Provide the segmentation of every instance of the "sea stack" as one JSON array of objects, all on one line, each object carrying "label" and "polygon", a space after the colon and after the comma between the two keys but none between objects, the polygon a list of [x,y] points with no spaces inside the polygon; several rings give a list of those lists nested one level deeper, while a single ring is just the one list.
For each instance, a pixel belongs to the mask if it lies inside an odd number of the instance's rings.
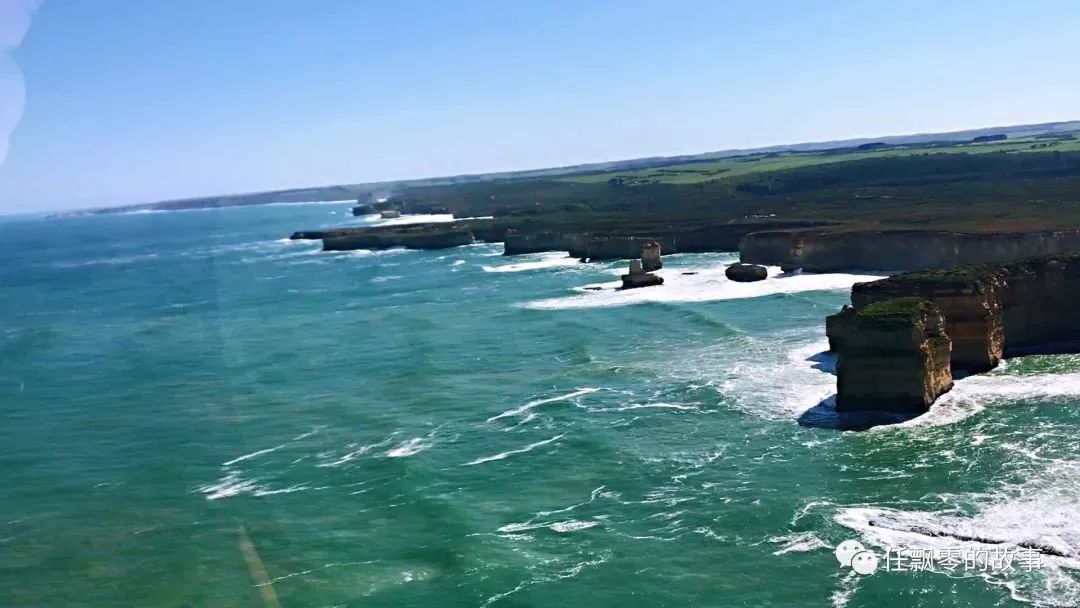
[{"label": "sea stack", "polygon": [[654,274],[643,271],[641,260],[631,260],[629,267],[629,274],[621,275],[622,283],[622,289],[627,289],[659,285],[663,285],[664,279]]},{"label": "sea stack", "polygon": [[651,272],[662,268],[661,253],[661,246],[659,242],[655,241],[649,241],[642,246],[641,251],[641,258],[642,269],[646,272]]},{"label": "sea stack", "polygon": [[730,280],[738,282],[753,282],[763,280],[767,278],[767,269],[763,266],[745,263],[734,263],[725,270],[725,276]]},{"label": "sea stack", "polygon": [[922,298],[907,297],[880,301],[857,310],[849,306],[827,320],[830,345],[838,352],[836,410],[841,411],[887,411],[919,414],[927,411],[935,399],[954,385],[950,365],[953,344],[945,331],[945,318],[938,306]]}]

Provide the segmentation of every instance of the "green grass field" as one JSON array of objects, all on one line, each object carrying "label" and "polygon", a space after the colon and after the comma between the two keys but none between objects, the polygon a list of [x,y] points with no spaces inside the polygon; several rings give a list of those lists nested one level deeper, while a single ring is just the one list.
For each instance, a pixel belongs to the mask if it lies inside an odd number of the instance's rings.
[{"label": "green grass field", "polygon": [[1080,151],[1080,130],[1076,140],[1052,140],[1028,135],[1003,141],[926,146],[915,145],[891,147],[879,150],[861,151],[853,148],[848,150],[809,153],[791,152],[737,156],[711,161],[675,164],[630,171],[615,171],[564,176],[559,180],[580,183],[601,183],[620,177],[628,186],[650,183],[687,184],[744,177],[760,173],[869,159],[943,153],[987,154],[996,152],[1015,153],[1059,151]]}]

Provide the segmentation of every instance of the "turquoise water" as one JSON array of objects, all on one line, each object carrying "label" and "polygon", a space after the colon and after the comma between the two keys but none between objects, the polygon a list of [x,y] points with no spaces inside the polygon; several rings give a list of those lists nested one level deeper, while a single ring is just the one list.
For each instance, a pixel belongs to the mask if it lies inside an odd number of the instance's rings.
[{"label": "turquoise water", "polygon": [[843,430],[828,404],[834,381],[823,337],[823,318],[844,304],[850,284],[866,277],[802,275],[737,286],[721,277],[733,254],[667,256],[664,287],[624,292],[582,290],[616,280],[622,264],[583,265],[552,254],[504,257],[498,244],[439,251],[319,253],[317,244],[282,241],[292,230],[344,224],[348,206],[315,204],[61,219],[7,218],[0,225],[0,607],[101,606],[939,606],[1078,605],[1078,560],[1048,556],[1034,572],[883,572],[861,577],[839,566],[831,547],[851,538],[877,550],[898,541],[948,548],[949,538],[909,532],[916,527],[1053,546],[1073,555],[1080,544],[1080,357],[1034,357],[1012,361],[989,375],[965,379],[924,418],[860,432]]}]

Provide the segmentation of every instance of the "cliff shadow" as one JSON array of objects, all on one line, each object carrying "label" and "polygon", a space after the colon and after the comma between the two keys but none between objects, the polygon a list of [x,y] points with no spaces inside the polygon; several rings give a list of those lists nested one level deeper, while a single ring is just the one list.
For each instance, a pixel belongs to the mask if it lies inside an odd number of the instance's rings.
[{"label": "cliff shadow", "polygon": [[836,353],[828,351],[822,351],[806,358],[805,360],[812,363],[811,368],[823,372],[836,376],[837,358]]},{"label": "cliff shadow", "polygon": [[871,411],[847,412],[837,412],[835,404],[836,395],[832,395],[804,412],[798,418],[798,424],[805,427],[849,431],[864,431],[875,427],[902,423],[917,417],[918,413],[877,412]]}]

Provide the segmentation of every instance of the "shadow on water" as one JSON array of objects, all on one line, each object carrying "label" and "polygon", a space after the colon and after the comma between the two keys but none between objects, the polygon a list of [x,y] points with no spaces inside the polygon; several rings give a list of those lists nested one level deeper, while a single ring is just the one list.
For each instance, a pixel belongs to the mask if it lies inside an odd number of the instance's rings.
[{"label": "shadow on water", "polygon": [[[870,411],[852,412],[837,412],[835,401],[835,393],[804,412],[798,417],[798,423],[804,427],[861,431],[868,430],[874,427],[901,423],[912,419],[919,414],[913,413],[877,412]],[[811,362],[813,369],[833,375],[837,374],[837,355],[827,350],[808,356],[805,361]]]},{"label": "shadow on water", "polygon": [[837,412],[835,402],[836,396],[832,395],[804,412],[798,419],[798,424],[805,427],[830,429],[848,431],[864,431],[875,427],[902,423],[917,417],[918,413],[876,412],[870,411],[848,412]]},{"label": "shadow on water", "polygon": [[837,358],[836,354],[829,351],[822,351],[807,358],[806,361],[813,363],[812,368],[829,374],[836,375]]}]

